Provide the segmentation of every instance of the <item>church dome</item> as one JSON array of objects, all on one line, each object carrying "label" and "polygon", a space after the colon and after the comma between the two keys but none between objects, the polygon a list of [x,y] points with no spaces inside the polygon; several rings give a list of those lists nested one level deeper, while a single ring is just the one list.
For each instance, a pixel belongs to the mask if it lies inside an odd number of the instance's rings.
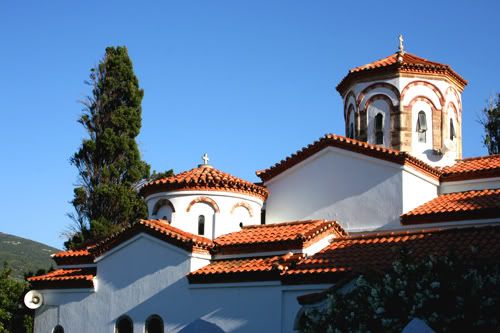
[{"label": "church dome", "polygon": [[267,188],[242,179],[221,171],[208,164],[202,164],[197,167],[173,176],[152,181],[146,184],[141,188],[140,192],[144,197],[161,192],[184,191],[188,190],[193,191],[216,191],[233,192],[253,196],[263,200],[267,199],[268,193]]}]

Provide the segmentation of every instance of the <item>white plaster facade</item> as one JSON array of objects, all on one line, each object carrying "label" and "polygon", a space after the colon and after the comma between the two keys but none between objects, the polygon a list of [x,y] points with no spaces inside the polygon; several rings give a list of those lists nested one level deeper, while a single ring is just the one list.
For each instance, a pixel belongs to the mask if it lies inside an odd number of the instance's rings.
[{"label": "white plaster facade", "polygon": [[[240,225],[251,225],[260,224],[263,200],[254,196],[231,192],[217,191],[172,191],[170,192],[162,192],[153,194],[145,198],[148,208],[150,218],[155,219],[162,219],[165,217],[173,226],[194,234],[198,234],[198,221],[200,216],[204,216],[205,220],[205,233],[202,235],[212,240],[221,235],[240,230]],[[155,208],[159,202],[160,206],[158,210],[155,214]],[[210,200],[203,201],[206,197]]]},{"label": "white plaster facade", "polygon": [[[124,315],[132,319],[135,332],[145,332],[145,321],[153,314],[163,319],[165,332],[294,332],[294,323],[300,308],[297,296],[325,290],[332,284],[313,284],[287,285],[277,281],[190,284],[186,275],[208,265],[211,261],[232,258],[283,255],[287,251],[213,255],[188,251],[142,232],[95,259],[97,272],[92,289],[43,289],[44,304],[35,312],[35,333],[50,332],[59,324],[71,333],[88,332],[114,333],[117,319]],[[441,182],[421,168],[375,157],[355,150],[327,146],[265,181],[269,196],[265,202],[258,196],[235,191],[198,189],[159,191],[146,195],[145,199],[151,219],[165,219],[174,227],[195,235],[199,234],[199,217],[204,216],[203,236],[210,239],[240,230],[242,226],[261,224],[261,210],[265,207],[266,224],[316,219],[335,220],[349,233],[404,229],[400,222],[400,216],[444,193],[500,188],[500,177]],[[405,111],[410,114],[408,127],[410,139],[406,149],[413,155],[430,164],[441,166],[455,163],[455,159],[461,157],[461,102],[459,90],[450,82],[442,78],[399,76],[355,82],[343,95],[347,136],[359,137],[361,127],[365,126],[368,143],[375,143],[376,135],[372,125],[377,114],[383,117],[383,146],[392,147],[395,140],[395,113]],[[330,235],[304,249],[295,251],[311,256],[328,246],[334,237]],[[419,111],[424,111],[428,122],[425,142],[419,142],[416,130]],[[440,113],[440,156],[434,144],[433,120],[438,109]],[[455,223],[461,225],[500,222],[500,218],[479,221],[468,220]],[[360,124],[359,110],[366,110],[366,124]],[[450,138],[450,121],[455,125],[456,137]],[[433,223],[423,227],[445,227],[446,223]]]}]

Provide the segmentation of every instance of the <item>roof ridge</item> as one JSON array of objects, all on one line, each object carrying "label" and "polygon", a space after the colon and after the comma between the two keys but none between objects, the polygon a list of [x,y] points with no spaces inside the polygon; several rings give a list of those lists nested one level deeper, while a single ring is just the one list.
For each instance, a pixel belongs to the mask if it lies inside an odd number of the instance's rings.
[{"label": "roof ridge", "polygon": [[440,227],[404,230],[389,231],[377,233],[355,234],[346,237],[333,239],[332,243],[348,240],[368,239],[385,237],[398,236],[412,235],[417,234],[436,233],[449,232],[453,231],[458,232],[462,232],[469,231],[477,229],[490,228],[500,228],[500,223],[498,224],[481,224],[460,226],[446,227]]},{"label": "roof ridge", "polygon": [[282,222],[266,224],[256,225],[247,225],[242,227],[242,229],[253,229],[270,227],[283,226],[295,225],[302,224],[310,224],[318,222],[337,222],[333,220],[320,219],[316,219],[318,220],[303,220],[288,222]]}]

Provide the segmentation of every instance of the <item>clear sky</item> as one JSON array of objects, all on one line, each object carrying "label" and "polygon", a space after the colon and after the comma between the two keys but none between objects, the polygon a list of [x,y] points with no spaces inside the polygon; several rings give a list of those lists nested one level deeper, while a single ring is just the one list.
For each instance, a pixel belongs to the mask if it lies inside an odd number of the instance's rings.
[{"label": "clear sky", "polygon": [[90,93],[85,83],[90,70],[102,57],[106,46],[124,45],[128,47],[140,85],[144,89],[142,130],[138,140],[144,159],[159,171],[172,168],[177,172],[196,167],[203,153],[208,153],[215,167],[248,180],[257,181],[255,171],[269,166],[327,133],[343,134],[342,102],[334,87],[351,68],[387,56],[397,50],[399,32],[405,35],[405,50],[431,60],[449,64],[469,82],[463,94],[463,152],[466,157],[487,154],[481,143],[482,130],[476,119],[487,98],[500,89],[500,24],[498,19],[500,1],[298,1],[292,0],[204,1],[41,1],[4,0],[0,2],[0,111],[2,128],[0,132],[0,231],[33,239],[61,248],[63,241],[61,235],[71,223],[65,214],[72,211],[70,201],[77,172],[68,159],[77,149],[85,133],[76,121],[81,111],[78,101]]}]

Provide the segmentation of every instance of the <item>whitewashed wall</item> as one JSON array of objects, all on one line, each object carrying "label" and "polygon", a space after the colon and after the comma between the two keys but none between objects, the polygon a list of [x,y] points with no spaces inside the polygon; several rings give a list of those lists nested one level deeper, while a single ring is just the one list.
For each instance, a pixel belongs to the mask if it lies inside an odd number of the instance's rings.
[{"label": "whitewashed wall", "polygon": [[440,189],[440,193],[447,193],[477,190],[492,189],[496,189],[500,188],[500,177],[493,178],[487,178],[470,180],[449,182],[445,182],[441,183]]},{"label": "whitewashed wall", "polygon": [[431,178],[420,173],[409,167],[406,167],[402,174],[403,178],[403,209],[402,214],[406,213],[423,204],[437,197],[439,190],[439,181]]},{"label": "whitewashed wall", "polygon": [[384,228],[390,228],[399,227],[399,217],[403,210],[402,171],[399,165],[341,149],[328,147],[265,183],[268,188],[270,195],[266,203],[266,223],[311,219],[320,219],[337,220],[347,231],[363,231]]},{"label": "whitewashed wall", "polygon": [[[198,219],[199,215],[205,215],[205,237],[212,239],[224,234],[240,230],[240,222],[244,225],[261,224],[261,211],[263,203],[261,199],[253,196],[245,195],[231,192],[213,191],[175,191],[173,192],[164,192],[151,195],[146,198],[150,218],[162,218],[164,215],[164,210],[169,213],[169,208],[162,208],[154,215],[153,210],[157,202],[163,199],[169,199],[173,206],[176,212],[170,214],[171,218],[171,225],[180,229],[194,234],[198,234]],[[205,202],[198,202],[191,206],[188,213],[188,208],[191,202],[202,197],[207,197],[214,201],[219,209],[219,213],[215,211],[212,205]],[[245,206],[241,206],[242,202]]]},{"label": "whitewashed wall", "polygon": [[160,315],[165,325],[165,332],[250,332],[292,332],[293,322],[299,307],[295,296],[324,290],[330,285],[282,286],[277,282],[235,283],[204,285],[189,285],[185,276],[189,271],[189,253],[149,236],[143,234],[101,259],[97,265],[97,290],[93,292],[50,290],[43,291],[46,304],[36,311],[35,333],[49,333],[58,324],[62,325],[67,332],[75,333],[98,332],[113,333],[116,320],[125,313],[134,321],[134,332],[144,332],[145,320],[152,314]]}]

